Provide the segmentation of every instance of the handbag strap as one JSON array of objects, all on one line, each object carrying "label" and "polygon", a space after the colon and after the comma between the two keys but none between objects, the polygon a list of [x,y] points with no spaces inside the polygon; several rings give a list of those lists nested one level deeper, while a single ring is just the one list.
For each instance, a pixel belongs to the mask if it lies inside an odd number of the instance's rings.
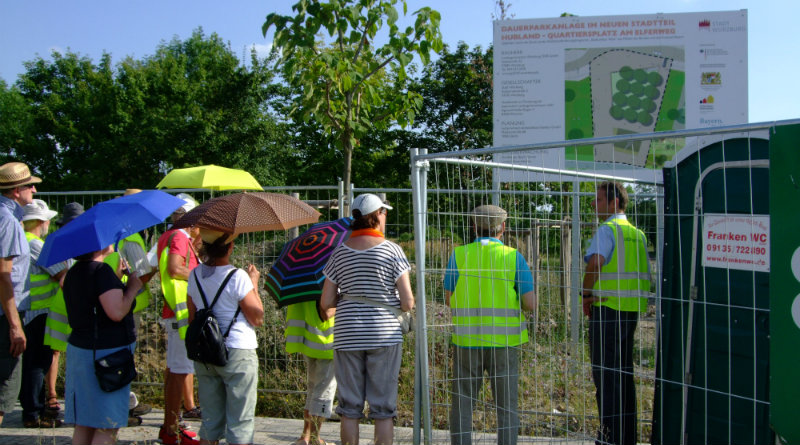
[{"label": "handbag strap", "polygon": [[388,310],[398,317],[402,315],[405,312],[400,309],[378,301],[362,296],[355,296],[342,293],[340,294],[342,299],[346,300],[359,302],[371,306],[381,308]]},{"label": "handbag strap", "polygon": [[[210,306],[208,303],[205,294],[197,276],[197,272],[195,270],[194,276],[197,286],[206,309],[211,310],[218,300],[222,292],[227,285],[227,284],[238,269],[234,268],[226,276],[218,290]],[[233,325],[241,310],[241,308],[237,303],[237,308],[231,321],[224,335],[226,339]]]},{"label": "handbag strap", "polygon": [[[102,309],[102,303],[100,302],[99,297],[95,305],[93,305],[93,313],[94,327],[93,344],[92,348],[93,354],[93,360],[96,360],[96,345],[98,338],[98,319],[97,308],[99,305]],[[128,331],[129,330],[125,329],[126,335],[126,339],[130,340],[129,337]],[[131,307],[135,306],[135,302]],[[127,287],[127,284],[123,285]],[[100,264],[105,264],[104,262]],[[124,287],[123,290],[124,293]]]}]

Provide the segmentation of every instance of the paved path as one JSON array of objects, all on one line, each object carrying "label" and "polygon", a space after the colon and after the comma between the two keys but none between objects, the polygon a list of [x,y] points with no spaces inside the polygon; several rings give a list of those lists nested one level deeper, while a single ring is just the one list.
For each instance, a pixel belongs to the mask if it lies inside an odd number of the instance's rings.
[{"label": "paved path", "polygon": [[[18,403],[13,412],[7,414],[0,429],[0,445],[70,445],[73,431],[71,426],[49,429],[25,429],[22,424],[21,408]],[[265,445],[292,445],[302,430],[302,420],[256,417],[254,444]],[[159,443],[157,439],[160,426],[163,421],[163,410],[155,410],[144,416],[142,426],[122,428],[119,435],[118,445],[154,445]],[[526,437],[520,436],[519,443],[577,445],[592,445],[593,441],[559,438]],[[329,443],[339,445],[339,422],[325,422],[322,429],[322,437]],[[394,443],[400,445],[413,444],[413,428],[395,427]],[[481,445],[496,445],[496,435],[487,433],[473,433],[473,443]],[[373,425],[360,425],[360,444],[369,445],[373,443]],[[449,445],[449,433],[444,430],[434,430],[431,442],[436,445]],[[194,432],[200,429],[200,421],[186,423]]]},{"label": "paved path", "polygon": [[[23,427],[20,407],[18,403],[13,412],[7,413],[0,429],[0,445],[71,445],[73,428],[65,425],[59,428],[47,429],[29,429]],[[289,445],[298,437],[302,429],[302,420],[256,417],[254,444]],[[118,444],[131,445],[157,445],[158,430],[163,420],[163,410],[154,410],[143,417],[143,424],[136,427],[121,428]],[[322,429],[322,437],[329,442],[339,443],[339,422],[325,422]],[[413,440],[413,428],[395,428],[395,444],[411,444]],[[373,426],[369,425],[360,425],[360,443],[366,445],[372,443]],[[441,438],[437,438],[436,443],[448,443],[447,432],[441,432]],[[200,422],[186,422],[193,431],[199,431]]]}]

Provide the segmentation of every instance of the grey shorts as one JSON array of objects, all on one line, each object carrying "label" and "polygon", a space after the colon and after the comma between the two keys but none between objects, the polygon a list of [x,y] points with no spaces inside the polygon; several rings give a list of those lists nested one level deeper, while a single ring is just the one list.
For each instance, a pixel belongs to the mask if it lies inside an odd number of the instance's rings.
[{"label": "grey shorts", "polygon": [[165,328],[167,336],[167,357],[166,364],[172,374],[192,374],[194,371],[194,362],[188,358],[185,344],[185,340],[180,338],[177,321],[175,317],[167,319],[163,319],[163,324]]},{"label": "grey shorts", "polygon": [[399,375],[402,353],[402,342],[395,345],[368,350],[348,351],[334,350],[334,364],[339,393],[339,404],[336,411],[339,415],[349,418],[358,419],[363,418],[364,402],[368,402],[370,407],[369,418],[374,419],[384,419],[396,417],[396,411]]},{"label": "grey shorts", "polygon": [[307,395],[305,408],[313,416],[330,418],[332,414],[333,401],[336,391],[337,385],[334,370],[333,360],[329,359],[321,359],[304,356],[307,372]]}]

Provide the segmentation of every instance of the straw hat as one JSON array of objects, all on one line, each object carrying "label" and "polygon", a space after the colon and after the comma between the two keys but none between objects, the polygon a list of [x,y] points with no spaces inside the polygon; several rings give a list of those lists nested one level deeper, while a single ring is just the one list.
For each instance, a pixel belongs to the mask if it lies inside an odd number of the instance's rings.
[{"label": "straw hat", "polygon": [[232,242],[238,235],[234,235],[230,233],[200,227],[199,231],[203,242],[207,243],[212,244],[224,235],[228,235],[226,239],[222,242],[225,244]]},{"label": "straw hat", "polygon": [[29,168],[26,164],[19,162],[10,162],[0,166],[0,189],[9,189],[29,184],[35,184],[43,182],[40,178],[31,175]]}]

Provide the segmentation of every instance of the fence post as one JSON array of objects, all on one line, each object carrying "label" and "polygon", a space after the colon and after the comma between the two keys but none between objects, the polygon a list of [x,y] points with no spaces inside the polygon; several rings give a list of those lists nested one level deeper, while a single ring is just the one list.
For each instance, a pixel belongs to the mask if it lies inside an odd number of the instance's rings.
[{"label": "fence post", "polygon": [[[533,270],[534,294],[539,295],[540,286],[539,288],[540,279],[539,281],[541,267],[540,242],[539,244],[541,224],[539,221],[534,221],[528,236],[527,246],[531,262],[530,265]],[[533,314],[538,316],[538,303],[539,299],[538,298],[534,300],[537,304],[537,306],[533,308]]]},{"label": "fence post", "polygon": [[562,305],[569,319],[570,311],[569,299],[571,284],[570,275],[572,254],[571,256],[571,244],[570,221],[571,219],[568,215],[560,225],[560,238],[561,242],[560,261],[562,272],[560,275],[560,296]]},{"label": "fence post", "polygon": [[337,197],[338,217],[340,219],[345,217],[344,206],[345,197],[344,196],[344,183],[340,180],[338,183]]},{"label": "fence post", "polygon": [[424,444],[430,445],[432,441],[431,421],[428,377],[429,373],[428,364],[425,282],[426,239],[427,181],[427,161],[420,162],[415,159],[418,154],[426,154],[427,150],[411,149],[410,157],[414,224],[414,237],[416,253],[415,257],[417,293],[415,337],[415,363],[414,418],[413,444],[421,444],[421,429],[425,429]]},{"label": "fence post", "polygon": [[[287,235],[289,240],[296,239],[299,235],[299,227],[293,227],[291,228],[290,228]],[[294,198],[299,199],[300,195],[298,192],[292,192],[291,195]]]},{"label": "fence post", "polygon": [[571,287],[566,290],[570,303],[570,337],[572,342],[573,352],[577,358],[580,332],[581,311],[578,296],[579,289],[581,285],[581,266],[580,262],[581,256],[580,248],[581,244],[580,238],[581,234],[580,225],[581,220],[580,209],[580,182],[577,178],[573,181],[572,206],[572,237],[571,250],[572,254],[571,269]]}]

